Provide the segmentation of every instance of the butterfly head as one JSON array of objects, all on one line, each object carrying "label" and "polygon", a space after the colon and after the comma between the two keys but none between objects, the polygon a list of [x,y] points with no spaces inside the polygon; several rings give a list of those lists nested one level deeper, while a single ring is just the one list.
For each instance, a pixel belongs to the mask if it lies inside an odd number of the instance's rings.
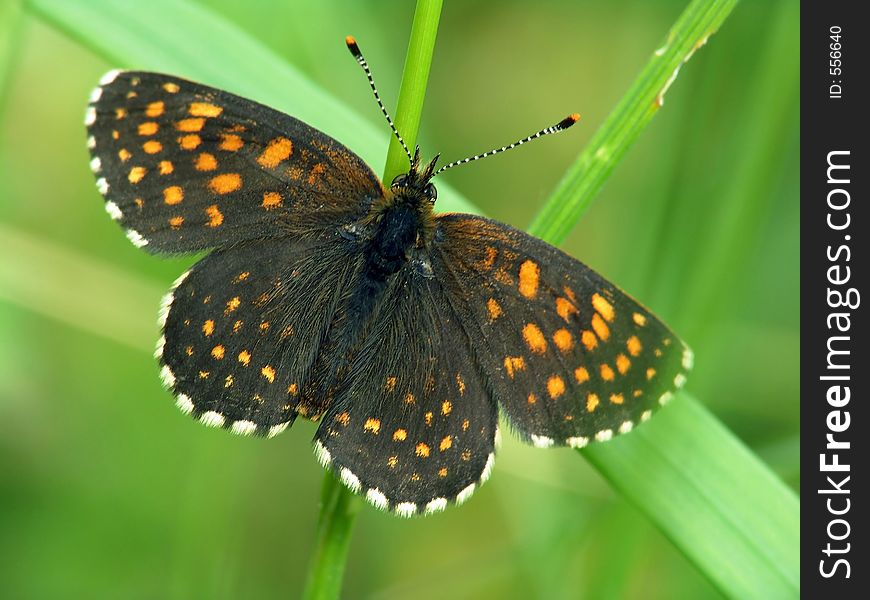
[{"label": "butterfly head", "polygon": [[418,145],[411,160],[409,171],[396,176],[391,183],[390,189],[395,197],[417,204],[428,203],[429,205],[433,204],[437,198],[437,190],[431,180],[435,173],[435,166],[440,155],[436,155],[433,159],[424,165],[421,165],[420,150]]}]

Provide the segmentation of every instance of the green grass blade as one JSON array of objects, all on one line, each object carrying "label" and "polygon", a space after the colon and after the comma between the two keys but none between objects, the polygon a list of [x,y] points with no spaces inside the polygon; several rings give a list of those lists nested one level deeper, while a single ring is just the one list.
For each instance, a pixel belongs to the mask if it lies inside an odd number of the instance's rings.
[{"label": "green grass blade", "polygon": [[307,600],[331,600],[340,596],[346,560],[356,515],[360,502],[330,471],[324,474],[321,497],[321,507],[317,527],[317,538],[315,550],[311,558],[306,586],[302,597]]},{"label": "green grass blade", "polygon": [[[442,4],[441,0],[420,0],[417,4],[411,31],[396,111],[395,124],[412,153],[416,142],[434,48]],[[389,182],[397,175],[408,170],[408,160],[403,149],[396,138],[392,137],[390,143],[384,175],[384,181]]]},{"label": "green grass blade", "polygon": [[[614,486],[652,520],[719,589],[728,596],[744,598],[796,597],[799,593],[799,504],[796,495],[694,399],[684,394],[648,425],[610,444],[592,446],[581,451]],[[655,53],[652,59],[573,165],[531,225],[530,232],[552,243],[560,243],[589,205],[629,147],[661,107],[664,95],[680,68],[722,23],[736,3],[728,0],[694,0],[672,28],[664,47]]]},{"label": "green grass blade", "polygon": [[665,534],[725,595],[735,598],[790,598],[799,596],[799,499],[765,465],[696,400],[687,394],[681,394],[648,424],[609,443],[590,446],[582,452],[610,483],[658,525]]},{"label": "green grass blade", "polygon": [[564,176],[551,196],[530,225],[529,232],[553,243],[560,243],[585,211],[626,152],[663,105],[668,88],[674,83],[680,69],[720,26],[736,4],[736,0],[694,0],[678,18],[662,47],[658,49],[629,90]]}]

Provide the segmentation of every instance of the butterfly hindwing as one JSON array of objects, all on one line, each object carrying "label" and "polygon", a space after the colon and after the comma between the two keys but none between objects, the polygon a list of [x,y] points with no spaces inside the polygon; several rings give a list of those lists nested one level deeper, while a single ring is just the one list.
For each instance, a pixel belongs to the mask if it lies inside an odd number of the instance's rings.
[{"label": "butterfly hindwing", "polygon": [[347,486],[366,497],[372,504],[404,516],[442,510],[448,503],[464,501],[488,476],[494,461],[494,447],[497,434],[497,409],[472,358],[467,336],[436,277],[425,277],[411,268],[405,268],[389,283],[360,350],[354,358],[352,374],[336,396],[317,433],[315,447],[321,462],[333,469]]},{"label": "butterfly hindwing", "polygon": [[109,214],[126,229],[131,242],[151,252],[186,252],[225,246],[241,241],[298,232],[323,230],[337,222],[351,222],[365,215],[372,201],[384,195],[379,179],[359,157],[325,134],[292,117],[236,95],[175,77],[156,73],[115,71],[106,75],[94,92],[86,115],[92,166]]},{"label": "butterfly hindwing", "polygon": [[335,313],[339,298],[347,287],[354,271],[354,261],[341,244],[314,238],[297,239],[277,238],[252,242],[213,252],[181,277],[165,299],[162,315],[163,333],[157,351],[162,367],[161,376],[176,396],[178,407],[208,425],[225,427],[242,434],[274,435],[288,426],[298,414],[317,420],[325,408],[325,398],[313,399],[306,392],[321,342]]},{"label": "butterfly hindwing", "polygon": [[691,351],[653,314],[583,264],[542,241],[506,225],[471,215],[450,214],[437,217],[442,238],[435,253],[451,273],[453,301],[468,303],[466,328],[478,331],[475,351],[512,426],[526,439],[537,446],[566,445],[578,447],[625,432],[646,419],[682,385],[692,361]]}]

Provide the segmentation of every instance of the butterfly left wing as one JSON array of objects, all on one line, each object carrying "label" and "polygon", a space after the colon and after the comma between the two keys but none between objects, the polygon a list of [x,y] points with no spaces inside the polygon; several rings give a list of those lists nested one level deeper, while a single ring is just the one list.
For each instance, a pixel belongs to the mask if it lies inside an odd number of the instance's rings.
[{"label": "butterfly left wing", "polygon": [[480,217],[458,214],[438,215],[438,236],[433,259],[444,264],[452,279],[452,303],[466,303],[462,324],[475,335],[473,350],[488,376],[496,397],[513,427],[527,440],[537,446],[566,445],[580,447],[594,440],[602,441],[632,429],[669,400],[676,389],[682,386],[692,365],[692,352],[658,319],[645,308],[588,267],[545,242],[506,225]]},{"label": "butterfly left wing", "polygon": [[346,385],[336,395],[316,434],[315,447],[318,459],[354,491],[365,496],[375,506],[406,516],[443,510],[450,502],[462,503],[488,477],[494,462],[494,449],[497,432],[497,409],[469,350],[469,341],[439,281],[439,274],[428,278],[408,267],[393,277],[371,322],[361,349],[356,353]]},{"label": "butterfly left wing", "polygon": [[117,71],[107,74],[92,94],[86,117],[91,163],[108,214],[125,228],[130,241],[150,252],[188,252],[227,246],[243,241],[294,234],[306,234],[355,221],[366,214],[371,203],[384,195],[380,180],[358,156],[329,136],[288,115],[234,94],[173,76],[149,72]]}]

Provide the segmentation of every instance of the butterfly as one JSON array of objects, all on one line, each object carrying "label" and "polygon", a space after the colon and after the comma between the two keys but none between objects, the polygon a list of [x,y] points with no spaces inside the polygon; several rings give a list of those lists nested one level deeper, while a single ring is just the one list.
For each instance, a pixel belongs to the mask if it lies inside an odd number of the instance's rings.
[{"label": "butterfly", "polygon": [[[288,115],[224,91],[165,74],[115,70],[105,75],[91,97],[86,116],[91,165],[107,211],[134,245],[154,254],[210,252],[174,282],[160,309],[161,336],[156,351],[161,377],[180,409],[206,425],[245,435],[276,436],[301,416],[319,423],[313,446],[318,460],[374,506],[405,516],[431,513],[465,501],[491,474],[499,432],[499,410],[516,435],[536,446],[584,446],[628,431],[651,416],[685,382],[693,354],[659,319],[593,270],[554,247],[512,227],[477,215],[434,213],[436,160],[422,162],[418,148],[410,157],[410,169],[386,186],[358,156],[329,136]],[[574,124],[571,117],[537,136]]]}]

